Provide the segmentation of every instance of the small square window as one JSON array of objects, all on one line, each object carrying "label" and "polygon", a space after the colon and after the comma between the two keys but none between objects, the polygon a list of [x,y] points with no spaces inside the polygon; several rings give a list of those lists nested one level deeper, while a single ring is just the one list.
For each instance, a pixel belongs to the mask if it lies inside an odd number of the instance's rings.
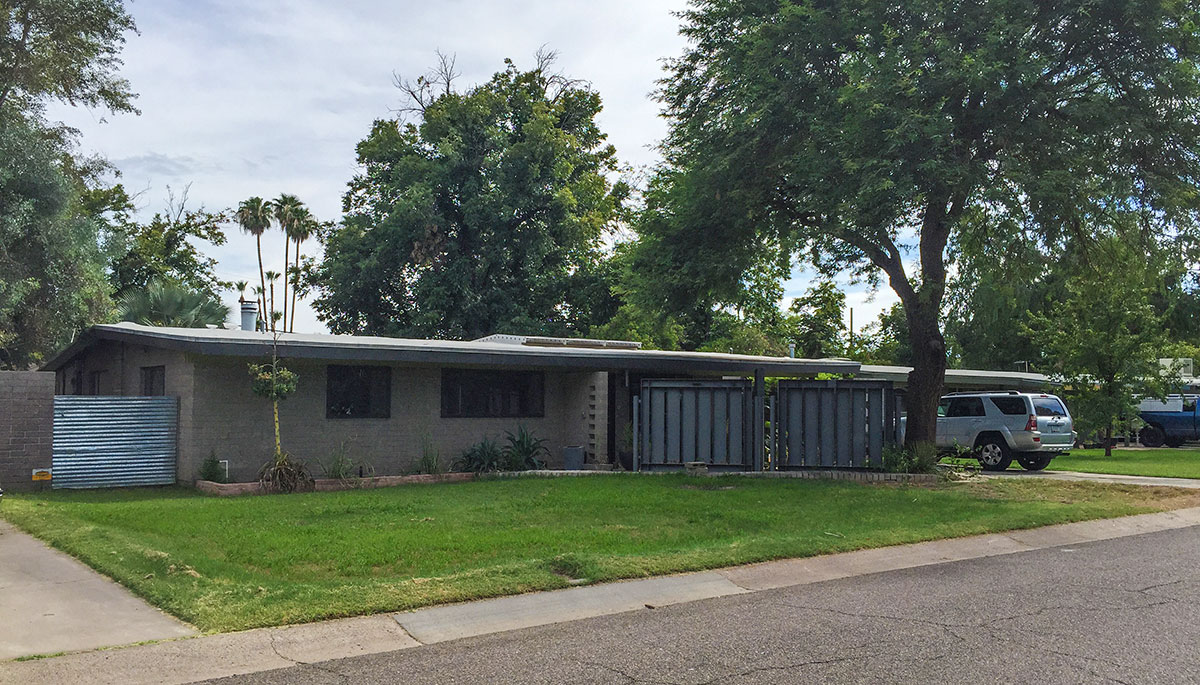
[{"label": "small square window", "polygon": [[364,366],[330,365],[327,369],[327,418],[390,418],[391,382],[391,368],[383,366]]},{"label": "small square window", "polygon": [[108,385],[107,380],[108,372],[104,370],[97,370],[89,373],[88,380],[88,394],[93,395],[102,395],[106,394]]},{"label": "small square window", "polygon": [[165,366],[150,366],[148,367],[141,367],[141,394],[145,396],[160,396],[165,395]]}]

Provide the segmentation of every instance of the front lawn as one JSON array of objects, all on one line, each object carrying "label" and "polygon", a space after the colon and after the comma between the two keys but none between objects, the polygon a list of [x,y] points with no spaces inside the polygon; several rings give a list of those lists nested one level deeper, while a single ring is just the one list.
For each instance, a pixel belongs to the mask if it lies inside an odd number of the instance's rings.
[{"label": "front lawn", "polygon": [[425,605],[568,586],[575,579],[592,582],[692,570],[1144,512],[1200,504],[1200,492],[1027,480],[910,486],[808,480],[608,475],[571,478],[533,478],[399,487],[386,489],[224,499],[175,488],[45,493],[5,497],[0,513],[8,520],[109,575],[159,607],[207,631],[222,631],[413,608]]},{"label": "front lawn", "polygon": [[1200,450],[1175,448],[1157,449],[1114,449],[1110,457],[1105,457],[1103,449],[1072,450],[1069,455],[1057,457],[1052,461],[1049,470],[1086,472],[1090,473],[1191,478],[1200,478]]}]

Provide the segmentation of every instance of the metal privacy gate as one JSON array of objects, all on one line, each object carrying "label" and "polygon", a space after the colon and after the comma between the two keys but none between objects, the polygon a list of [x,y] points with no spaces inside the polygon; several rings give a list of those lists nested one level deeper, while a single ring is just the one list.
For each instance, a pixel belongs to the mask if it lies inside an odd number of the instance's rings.
[{"label": "metal privacy gate", "polygon": [[896,443],[899,416],[898,395],[889,381],[816,381],[784,380],[779,383],[773,403],[772,418],[773,437],[772,462],[776,469],[827,467],[881,467],[884,447]]},{"label": "metal privacy gate", "polygon": [[635,457],[638,468],[645,470],[680,468],[688,462],[703,462],[715,469],[742,470],[760,469],[762,451],[754,446],[762,444],[762,422],[758,420],[759,431],[755,430],[755,415],[762,416],[762,401],[756,402],[753,383],[748,380],[723,380],[701,381],[679,380],[643,380],[635,414],[640,425],[634,428],[639,437]]},{"label": "metal privacy gate", "polygon": [[174,397],[55,396],[54,401],[52,483],[54,488],[91,488],[172,484],[176,481],[176,451],[178,424],[178,400]]},{"label": "metal privacy gate", "polygon": [[701,462],[716,470],[762,470],[768,454],[770,469],[819,468],[877,468],[881,466],[884,448],[897,443],[901,396],[888,381],[831,380],[827,381],[781,380],[770,400],[769,442],[763,398],[753,382],[745,379],[704,381],[643,379],[640,397],[634,399],[635,469],[648,470],[678,469],[690,462]]}]

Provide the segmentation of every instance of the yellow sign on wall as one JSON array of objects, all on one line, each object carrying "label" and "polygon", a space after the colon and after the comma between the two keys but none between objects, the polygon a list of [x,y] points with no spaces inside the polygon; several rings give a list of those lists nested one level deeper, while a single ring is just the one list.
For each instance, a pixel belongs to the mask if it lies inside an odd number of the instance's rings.
[{"label": "yellow sign on wall", "polygon": [[32,481],[50,481],[52,478],[52,473],[51,469],[32,469]]}]

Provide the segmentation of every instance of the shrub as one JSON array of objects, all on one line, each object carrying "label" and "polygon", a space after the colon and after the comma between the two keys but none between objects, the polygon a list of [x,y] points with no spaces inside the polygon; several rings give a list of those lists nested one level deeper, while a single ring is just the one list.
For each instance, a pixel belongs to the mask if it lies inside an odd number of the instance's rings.
[{"label": "shrub", "polygon": [[292,458],[284,452],[277,452],[274,458],[265,464],[260,471],[259,480],[262,489],[268,492],[283,493],[312,490],[314,486],[314,481],[305,463]]},{"label": "shrub", "polygon": [[506,435],[508,444],[503,448],[504,462],[504,469],[511,471],[519,471],[545,468],[545,462],[544,458],[549,456],[549,452],[545,445],[545,440],[536,437],[523,426],[518,426],[517,432],[506,431]]},{"label": "shrub", "polygon": [[501,471],[505,464],[505,454],[495,440],[487,437],[464,451],[454,463],[454,470],[478,473]]},{"label": "shrub", "polygon": [[225,470],[218,459],[216,458],[215,453],[210,453],[210,456],[202,462],[199,471],[199,479],[220,483],[226,482]]},{"label": "shrub", "polygon": [[370,464],[364,461],[357,461],[350,457],[343,444],[333,453],[328,461],[319,462],[323,473],[327,478],[348,481],[360,478],[374,476],[374,469]]},{"label": "shrub", "polygon": [[428,474],[440,474],[445,472],[445,468],[441,461],[441,457],[440,452],[433,443],[430,437],[427,435],[422,438],[422,454],[416,465],[416,469],[417,473]]},{"label": "shrub", "polygon": [[882,461],[882,470],[891,473],[933,473],[940,457],[935,446],[927,443],[920,443],[915,445],[902,447],[896,446],[890,446],[884,449]]}]

